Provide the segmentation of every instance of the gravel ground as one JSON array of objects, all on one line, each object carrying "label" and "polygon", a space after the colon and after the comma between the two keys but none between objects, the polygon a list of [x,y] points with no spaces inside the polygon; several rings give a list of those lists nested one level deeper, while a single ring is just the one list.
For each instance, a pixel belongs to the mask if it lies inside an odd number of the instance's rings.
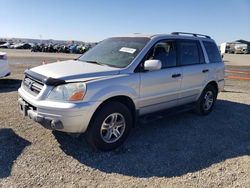
[{"label": "gravel ground", "polygon": [[224,56],[223,60],[225,61],[226,65],[230,65],[235,66],[233,65],[244,66],[250,66],[250,60],[249,62],[250,56],[250,54],[224,54]]},{"label": "gravel ground", "polygon": [[66,134],[45,129],[32,121],[21,116],[17,106],[17,89],[20,85],[24,70],[34,65],[11,64],[12,76],[0,80],[0,187],[129,187],[250,187],[250,93],[249,89],[250,81],[227,80],[225,92],[220,93],[214,110],[210,115],[203,117],[197,115],[192,112],[185,112],[169,116],[162,113],[153,114],[143,118],[133,130],[128,139],[123,146],[114,151],[105,153],[95,152],[85,143],[84,135],[77,138],[72,137]]}]

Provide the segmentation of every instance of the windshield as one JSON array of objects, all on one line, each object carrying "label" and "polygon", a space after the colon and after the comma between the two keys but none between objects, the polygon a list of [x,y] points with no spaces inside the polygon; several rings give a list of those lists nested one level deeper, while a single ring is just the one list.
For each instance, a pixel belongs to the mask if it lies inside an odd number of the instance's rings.
[{"label": "windshield", "polygon": [[90,50],[88,51],[79,58],[80,61],[83,61],[89,63],[94,63],[102,65],[107,65],[109,66],[123,68],[128,66],[147,43],[149,40],[149,38],[139,37],[120,37],[118,38],[110,38],[103,41]]}]

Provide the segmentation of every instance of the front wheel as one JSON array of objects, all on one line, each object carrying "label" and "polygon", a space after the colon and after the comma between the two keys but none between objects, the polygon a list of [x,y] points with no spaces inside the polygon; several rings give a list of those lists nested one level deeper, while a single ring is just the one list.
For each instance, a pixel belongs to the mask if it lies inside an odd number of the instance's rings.
[{"label": "front wheel", "polygon": [[86,137],[87,141],[93,148],[97,150],[108,151],[112,150],[120,146],[124,141],[127,137],[129,133],[132,126],[133,120],[132,116],[129,110],[126,106],[119,102],[110,102],[101,107],[95,114],[88,129],[86,133]]},{"label": "front wheel", "polygon": [[197,113],[201,115],[205,115],[209,114],[212,110],[214,106],[217,96],[217,92],[214,86],[212,85],[208,85],[203,91],[199,99],[196,104],[196,108],[195,109]]}]

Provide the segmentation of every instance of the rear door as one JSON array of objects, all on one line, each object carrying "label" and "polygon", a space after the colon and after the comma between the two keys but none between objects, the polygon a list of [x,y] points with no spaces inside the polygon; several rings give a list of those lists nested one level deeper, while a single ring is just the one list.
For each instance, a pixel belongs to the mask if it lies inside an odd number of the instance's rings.
[{"label": "rear door", "polygon": [[209,71],[209,64],[205,63],[205,60],[201,45],[199,40],[178,40],[178,57],[179,59],[178,63],[180,67],[181,66],[183,70],[183,77],[181,85],[181,89],[179,97],[179,104],[183,104],[196,101],[198,98],[206,82],[208,75]]}]

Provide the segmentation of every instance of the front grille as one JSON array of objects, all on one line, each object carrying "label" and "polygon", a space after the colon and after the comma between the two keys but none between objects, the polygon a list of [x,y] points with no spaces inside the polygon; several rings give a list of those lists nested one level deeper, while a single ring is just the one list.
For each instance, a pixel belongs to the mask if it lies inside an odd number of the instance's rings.
[{"label": "front grille", "polygon": [[25,90],[35,96],[39,94],[42,89],[44,85],[42,82],[35,79],[28,75],[25,75],[25,77],[23,81],[23,85]]}]

